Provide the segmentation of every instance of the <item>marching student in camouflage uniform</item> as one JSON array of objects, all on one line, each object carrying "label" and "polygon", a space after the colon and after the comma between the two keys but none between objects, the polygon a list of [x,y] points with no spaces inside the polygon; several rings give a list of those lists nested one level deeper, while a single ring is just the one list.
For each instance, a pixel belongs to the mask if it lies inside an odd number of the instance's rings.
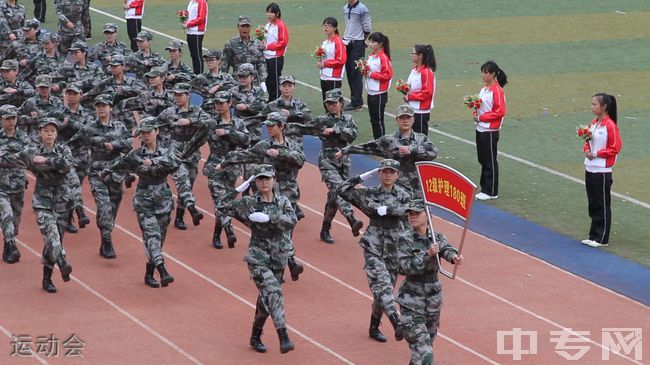
[{"label": "marching student in camouflage uniform", "polygon": [[210,49],[202,56],[207,67],[207,71],[196,76],[191,82],[194,91],[198,93],[204,98],[203,103],[204,103],[215,95],[217,91],[227,91],[238,85],[238,82],[229,74],[225,72],[221,72],[221,59],[222,55],[220,50],[214,49]]},{"label": "marching student in camouflage uniform", "polygon": [[20,39],[12,42],[4,55],[5,59],[14,59],[18,61],[20,70],[24,69],[35,56],[40,52],[42,47],[38,37],[39,28],[40,24],[38,20],[34,19],[30,19],[25,21],[22,31],[23,37]]},{"label": "marching student in camouflage uniform", "polygon": [[18,64],[17,60],[4,60],[0,69],[0,73],[2,76],[2,82],[0,82],[0,104],[10,104],[19,107],[23,104],[25,100],[35,95],[35,91],[29,83],[17,80]]},{"label": "marching student in camouflage uniform", "polygon": [[5,54],[6,50],[13,41],[17,38],[10,27],[8,22],[4,17],[0,15],[0,59],[3,59]]},{"label": "marching student in camouflage uniform", "polygon": [[[167,176],[176,170],[180,166],[180,161],[173,151],[160,145],[157,141],[158,131],[158,120],[154,117],[145,117],[135,131],[142,137],[142,146],[117,159],[103,171],[102,175],[106,176],[114,172],[126,173],[131,171],[139,176],[138,184],[133,199],[133,204],[142,233],[147,261],[144,281],[146,285],[155,288],[167,286],[174,281],[173,276],[168,273],[164,265],[163,247],[170,221],[170,216],[174,205],[170,188],[167,182]],[[160,277],[160,284],[154,278],[154,269],[158,270]]]},{"label": "marching student in camouflage uniform", "polygon": [[165,62],[162,68],[166,70],[167,77],[165,81],[165,86],[171,89],[174,84],[181,82],[187,83],[192,81],[194,74],[192,70],[182,60],[182,43],[177,40],[171,40],[166,48],[165,48],[169,53],[170,60]]},{"label": "marching student in camouflage uniform", "polygon": [[[267,117],[263,124],[267,127],[269,138],[259,142],[247,150],[237,150],[229,152],[222,163],[216,166],[217,172],[234,164],[269,164],[274,166],[279,193],[288,198],[294,211],[300,197],[294,173],[298,169],[303,166],[305,158],[304,152],[285,138],[283,132],[286,122],[286,117],[280,113],[272,112]],[[293,282],[298,280],[300,274],[304,271],[304,267],[295,261],[295,249],[292,248],[288,264]]]},{"label": "marching student in camouflage uniform", "polygon": [[[161,131],[159,138],[164,147],[169,146],[177,155],[181,155],[192,138],[205,124],[209,117],[201,108],[190,104],[190,85],[186,83],[177,83],[172,90],[176,105],[166,109],[158,115]],[[192,216],[193,225],[198,226],[204,215],[196,209],[196,200],[192,191],[198,170],[198,164],[201,157],[200,151],[196,150],[193,154],[183,161],[177,171],[172,174],[178,195],[176,214],[174,224],[176,228],[183,230],[188,229],[182,218],[186,207]]]},{"label": "marching student in camouflage uniform", "polygon": [[[51,32],[40,35],[40,37],[42,48],[19,73],[18,78],[21,80],[34,84],[36,76],[45,74],[50,75],[56,75],[63,65],[65,58],[57,51],[58,37],[57,33]],[[52,93],[58,96],[62,91],[57,83],[53,83],[51,90]]]},{"label": "marching student in camouflage uniform", "polygon": [[439,268],[436,254],[454,264],[460,264],[463,258],[442,233],[435,232],[435,242],[428,227],[427,210],[422,199],[414,199],[407,210],[408,218],[411,228],[404,232],[398,241],[398,258],[399,272],[407,276],[399,288],[399,293],[396,300],[400,305],[405,338],[409,344],[411,355],[410,365],[434,365],[432,343],[436,336],[439,323],[442,302],[441,285],[438,279]]},{"label": "marching student in camouflage uniform", "polygon": [[62,54],[66,54],[71,45],[75,42],[85,42],[86,38],[86,32],[82,20],[87,0],[57,0],[55,3],[58,22],[59,20],[60,50]]},{"label": "marching student in camouflage uniform", "polygon": [[45,74],[36,77],[35,84],[37,91],[37,95],[31,97],[22,104],[18,111],[20,116],[19,120],[21,129],[27,133],[33,143],[40,143],[40,138],[38,131],[38,125],[42,117],[49,113],[62,109],[63,105],[62,100],[56,96],[52,96],[50,92],[51,82],[51,76]]},{"label": "marching student in camouflage uniform", "polygon": [[233,95],[233,105],[237,116],[244,119],[247,124],[247,128],[252,135],[251,146],[256,143],[261,139],[260,124],[262,119],[257,117],[266,106],[266,101],[262,89],[253,85],[253,78],[252,76],[255,71],[253,65],[249,63],[244,63],[238,67],[237,76],[239,81],[239,85],[229,90]]},{"label": "marching student in camouflage uniform", "polygon": [[116,217],[122,198],[122,184],[125,178],[124,174],[115,172],[104,176],[100,176],[101,172],[123,153],[129,152],[132,148],[131,135],[122,123],[112,118],[112,99],[110,95],[102,94],[95,98],[95,109],[97,118],[72,137],[68,144],[72,146],[77,146],[79,142],[91,148],[91,162],[89,170],[89,181],[97,209],[96,222],[101,234],[101,242],[99,255],[107,259],[112,259],[116,258],[112,240],[112,233]]},{"label": "marching student in camouflage uniform", "polygon": [[159,67],[163,66],[165,62],[159,53],[153,52],[151,49],[151,42],[153,38],[152,34],[147,31],[140,31],[135,39],[138,47],[138,51],[129,54],[126,63],[128,71],[135,73],[137,79],[142,80],[146,72],[150,71],[152,67]]},{"label": "marching student in camouflage uniform", "polygon": [[350,157],[338,160],[334,158],[335,154],[350,143],[356,138],[358,129],[351,115],[342,113],[344,102],[343,94],[340,89],[333,89],[326,92],[325,105],[328,110],[328,114],[316,118],[305,125],[294,123],[288,124],[287,130],[295,130],[302,135],[313,135],[319,137],[322,143],[322,148],[319,158],[319,167],[323,182],[327,185],[328,191],[320,237],[321,240],[329,244],[335,243],[330,234],[331,224],[338,209],[347,219],[351,227],[354,237],[358,236],[363,223],[355,218],[351,205],[336,194],[336,189],[349,177]]},{"label": "marching student in camouflage uniform", "polygon": [[[244,259],[247,263],[250,276],[255,283],[259,291],[250,342],[251,347],[256,351],[262,353],[266,352],[266,347],[261,341],[261,337],[266,320],[270,315],[279,336],[281,354],[294,350],[294,345],[288,338],[285,319],[284,297],[281,288],[283,272],[292,251],[291,234],[297,220],[290,202],[285,196],[274,192],[274,188],[276,171],[272,165],[264,164],[257,167],[257,175],[252,176],[246,182],[230,192],[221,201],[224,205],[218,207],[223,213],[231,216],[243,223],[251,229],[251,236],[247,253]],[[234,199],[238,193],[247,190],[253,179],[258,191],[254,196],[244,196],[239,199]]]},{"label": "marching student in camouflage uniform", "polygon": [[149,116],[157,116],[166,109],[174,106],[175,102],[174,93],[165,87],[166,73],[165,69],[162,67],[153,67],[145,76],[149,86],[148,90],[140,94],[139,100],[143,108],[144,113]]},{"label": "marching student in camouflage uniform", "polygon": [[32,202],[32,206],[45,244],[42,255],[43,271],[42,288],[48,292],[53,293],[57,291],[51,280],[54,264],[58,265],[64,282],[69,281],[72,268],[67,262],[63,242],[65,220],[71,207],[68,188],[65,182],[65,178],[72,164],[70,148],[62,144],[56,143],[58,123],[54,118],[46,118],[39,123],[39,131],[42,141],[39,145],[27,148],[16,154],[6,155],[0,155],[0,167],[20,167],[28,169],[36,176],[36,182]]},{"label": "marching student in camouflage uniform", "polygon": [[259,86],[266,92],[266,86],[264,82],[268,76],[266,66],[266,61],[263,54],[263,48],[260,41],[250,36],[251,26],[251,18],[248,16],[240,16],[238,19],[238,29],[239,35],[234,37],[227,42],[224,47],[221,68],[222,71],[227,73],[231,67],[234,75],[239,69],[241,64],[248,63],[253,65],[253,77],[254,85]]},{"label": "marching student in camouflage uniform", "polygon": [[16,31],[20,29],[23,25],[26,17],[25,8],[23,4],[17,4],[17,0],[5,0],[0,3],[0,14],[7,20],[9,27],[12,31]]},{"label": "marching student in camouflage uniform", "polygon": [[[73,64],[65,63],[60,71],[60,75],[67,83],[80,82],[84,92],[91,90],[96,84],[100,80],[105,77],[105,75],[99,66],[87,61],[87,54],[88,48],[86,42],[74,42],[68,50],[70,52]],[[65,85],[65,83],[61,83],[58,88],[62,89]]]},{"label": "marching student in camouflage uniform", "polygon": [[[4,237],[4,242],[2,258],[5,262],[12,264],[18,262],[21,256],[16,244],[15,237],[17,236],[21,219],[24,202],[24,191],[26,188],[26,177],[23,168],[9,168],[3,167],[0,171],[0,224]],[[4,105],[0,107],[0,117],[2,120],[2,128],[0,131],[0,154],[13,154],[21,152],[29,146],[30,142],[27,135],[16,128],[17,120],[17,108],[12,105]]]},{"label": "marching student in camouflage uniform", "polygon": [[352,154],[365,154],[394,159],[400,162],[401,169],[398,183],[410,190],[414,197],[422,197],[421,188],[415,163],[419,161],[429,161],[434,160],[437,156],[437,147],[428,139],[427,135],[415,132],[412,128],[414,121],[414,109],[409,105],[400,105],[396,111],[396,119],[399,129],[392,134],[383,136],[379,138],[366,143],[347,147],[341,150],[335,157],[341,158],[345,155]]},{"label": "marching student in camouflage uniform", "polygon": [[213,100],[216,117],[210,120],[195,134],[187,145],[182,155],[184,159],[194,154],[201,146],[207,142],[210,149],[210,153],[204,166],[203,173],[208,179],[208,184],[215,207],[215,222],[212,245],[217,249],[223,248],[220,238],[223,229],[226,233],[229,248],[234,248],[237,239],[229,218],[217,209],[227,192],[233,189],[237,179],[242,174],[240,166],[233,165],[220,171],[216,171],[216,166],[223,162],[225,155],[229,152],[241,148],[249,147],[250,137],[243,121],[231,114],[232,94],[227,91],[218,91]]},{"label": "marching student in camouflage uniform", "polygon": [[95,45],[92,49],[88,56],[88,61],[93,62],[100,59],[104,71],[106,74],[110,74],[110,69],[109,65],[113,55],[118,55],[126,56],[130,51],[126,44],[118,40],[118,25],[111,23],[105,23],[103,33],[105,40]]},{"label": "marching student in camouflage uniform", "polygon": [[[386,342],[386,338],[379,330],[380,320],[383,312],[388,317],[395,330],[395,338],[399,341],[403,339],[403,330],[395,304],[393,293],[398,272],[397,267],[397,243],[399,235],[404,231],[406,210],[411,200],[411,194],[405,189],[396,184],[400,172],[400,163],[391,159],[385,159],[380,162],[380,167],[345,181],[338,189],[338,194],[343,198],[359,209],[371,219],[369,225],[359,242],[364,251],[365,270],[370,288],[373,294],[373,300],[369,332],[369,337],[379,342]],[[354,189],[356,185],[368,179],[379,171],[380,186],[364,189]]]}]

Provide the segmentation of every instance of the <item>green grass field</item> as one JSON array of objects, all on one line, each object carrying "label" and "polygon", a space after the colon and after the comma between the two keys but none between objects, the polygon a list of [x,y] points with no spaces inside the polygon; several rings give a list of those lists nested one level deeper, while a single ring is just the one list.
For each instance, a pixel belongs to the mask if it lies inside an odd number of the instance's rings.
[{"label": "green grass field", "polygon": [[[650,18],[650,2],[646,0],[579,0],[575,1],[549,0],[542,2],[511,0],[449,2],[422,0],[401,1],[367,0],[373,16],[373,30],[383,32],[390,38],[395,79],[407,79],[410,70],[409,53],[415,43],[431,43],[434,47],[438,64],[436,106],[432,113],[433,128],[473,141],[474,132],[468,111],[462,104],[463,95],[476,94],[481,86],[479,65],[492,58],[508,73],[510,82],[505,89],[509,110],[501,135],[500,150],[581,179],[584,175],[580,142],[575,135],[575,127],[591,120],[590,101],[592,93],[603,91],[617,96],[621,129],[624,147],[615,170],[613,190],[650,204],[650,190],[643,188],[643,181],[650,181],[650,157],[646,151],[650,133],[644,123],[650,108],[650,29],[647,25]],[[586,238],[589,224],[584,186],[502,157],[500,199],[489,204],[580,240]],[[290,31],[290,43],[284,71],[311,85],[318,85],[318,72],[309,54],[323,39],[320,23],[327,16],[336,16],[343,31],[342,7],[346,1],[299,0],[282,2],[283,18]],[[618,199],[613,199],[613,229],[609,251],[650,267],[650,210]],[[211,0],[208,31],[204,47],[219,48],[236,33],[235,19],[242,14],[252,15],[254,24],[264,24],[266,2],[247,0],[231,1]],[[430,132],[430,137],[439,147],[441,161],[463,172],[477,182],[479,169],[474,146]],[[174,12],[186,6],[183,1],[157,0],[146,5],[144,26],[185,39]],[[90,45],[100,41],[102,25],[108,21],[120,24],[120,39],[126,40],[125,24],[93,11],[94,38]],[[299,85],[296,93],[316,111],[320,111],[320,92]],[[367,141],[371,135],[367,111],[354,113],[360,129],[359,141]],[[121,2],[92,2],[93,7],[122,18]],[[391,112],[400,104],[401,96],[392,90],[387,108]],[[169,39],[155,34],[154,49],[162,51]],[[55,27],[54,14],[50,8],[46,27]],[[387,126],[392,131],[396,125],[388,117]]]}]

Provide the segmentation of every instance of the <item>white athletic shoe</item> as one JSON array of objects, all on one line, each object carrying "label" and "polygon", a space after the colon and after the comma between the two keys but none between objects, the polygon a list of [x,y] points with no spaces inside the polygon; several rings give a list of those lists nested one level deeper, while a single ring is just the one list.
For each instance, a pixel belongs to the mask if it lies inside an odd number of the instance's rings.
[{"label": "white athletic shoe", "polygon": [[586,240],[582,240],[581,243],[585,245],[590,245],[591,242],[595,242],[589,239],[584,239]]},{"label": "white athletic shoe", "polygon": [[588,243],[586,243],[588,246],[596,248],[601,247],[606,247],[609,245],[607,244],[602,244],[592,240]]},{"label": "white athletic shoe", "polygon": [[474,197],[478,200],[483,200],[481,201],[496,199],[498,198],[498,195],[494,196],[491,196],[482,192],[479,193]]}]

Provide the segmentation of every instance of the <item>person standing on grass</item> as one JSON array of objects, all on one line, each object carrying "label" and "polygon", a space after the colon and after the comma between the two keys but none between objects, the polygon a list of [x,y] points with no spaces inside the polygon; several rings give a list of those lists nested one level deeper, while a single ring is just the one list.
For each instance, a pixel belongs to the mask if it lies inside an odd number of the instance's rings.
[{"label": "person standing on grass", "polygon": [[436,88],[436,80],[435,76],[436,66],[436,62],[434,52],[431,45],[416,44],[411,52],[411,59],[413,63],[413,67],[407,80],[409,91],[404,97],[404,101],[410,104],[415,111],[413,129],[416,133],[422,133],[428,136],[428,123],[430,119],[430,112],[434,105],[434,100]]},{"label": "person standing on grass", "polygon": [[266,33],[266,37],[262,44],[266,61],[268,75],[266,79],[266,84],[269,96],[268,100],[272,101],[277,99],[280,93],[279,88],[280,84],[279,79],[282,74],[284,63],[284,57],[289,39],[289,33],[287,28],[281,18],[281,11],[278,3],[272,2],[266,8],[266,15],[269,22],[265,25]]},{"label": "person standing on grass", "polygon": [[499,172],[497,158],[498,153],[497,146],[499,138],[499,134],[506,111],[506,101],[503,89],[508,81],[507,76],[494,61],[488,61],[481,66],[482,77],[485,85],[480,91],[479,96],[481,100],[480,108],[473,111],[473,118],[476,125],[476,144],[478,160],[481,166],[480,186],[481,190],[475,197],[479,200],[489,200],[498,198]]},{"label": "person standing on grass", "polygon": [[343,15],[346,26],[343,38],[343,42],[346,46],[346,51],[347,59],[345,64],[345,68],[351,93],[351,104],[345,107],[345,111],[357,111],[362,109],[363,105],[362,91],[363,89],[363,76],[360,71],[356,69],[355,61],[365,58],[365,40],[371,32],[371,17],[370,12],[366,5],[358,0],[348,0],[346,5],[343,8]]},{"label": "person standing on grass", "polygon": [[194,73],[198,75],[203,72],[203,55],[202,44],[208,21],[208,5],[206,0],[190,0],[187,7],[188,15],[187,21],[182,24],[182,26],[186,32],[186,38],[192,62]]},{"label": "person standing on grass", "polygon": [[256,38],[251,38],[250,34],[252,21],[250,16],[241,15],[238,19],[237,23],[238,31],[238,35],[230,39],[224,46],[221,67],[221,71],[227,73],[232,66],[232,74],[236,74],[242,64],[249,63],[254,66],[253,80],[253,84],[260,87],[264,92],[268,91],[265,82],[267,75],[266,63],[261,42]]},{"label": "person standing on grass", "polygon": [[322,23],[323,31],[326,37],[321,46],[324,51],[323,57],[317,60],[317,66],[320,70],[320,83],[323,102],[325,101],[327,91],[334,89],[340,89],[342,85],[342,81],[345,71],[344,67],[346,64],[347,56],[344,43],[339,36],[338,25],[338,21],[332,17],[326,17]]},{"label": "person standing on grass", "polygon": [[144,12],[144,6],[145,0],[124,0],[123,4],[123,8],[125,12],[125,17],[127,25],[127,33],[129,38],[131,42],[130,47],[132,52],[138,51],[137,40],[138,33],[142,31],[142,20]]},{"label": "person standing on grass", "polygon": [[585,171],[585,183],[588,201],[588,210],[591,221],[591,225],[588,239],[582,241],[583,244],[593,247],[601,247],[608,246],[611,229],[611,187],[613,183],[612,168],[617,160],[617,156],[623,146],[617,122],[617,106],[615,96],[603,93],[597,93],[592,97],[591,109],[596,118],[592,120],[588,128],[592,135],[591,139],[585,142],[583,147]]},{"label": "person standing on grass", "polygon": [[384,114],[386,105],[388,98],[388,89],[390,88],[393,72],[390,56],[390,50],[389,39],[383,34],[379,32],[375,32],[370,34],[366,42],[371,52],[367,61],[367,71],[363,71],[365,78],[365,87],[368,94],[367,99],[369,115],[373,133],[375,139],[379,138],[385,134]]}]

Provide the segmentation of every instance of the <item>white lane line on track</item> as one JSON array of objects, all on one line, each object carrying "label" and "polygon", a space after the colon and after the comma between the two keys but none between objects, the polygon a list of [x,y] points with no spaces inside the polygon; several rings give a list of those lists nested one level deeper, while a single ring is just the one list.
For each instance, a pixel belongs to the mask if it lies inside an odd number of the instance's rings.
[{"label": "white lane line on track", "polygon": [[[30,346],[30,352],[32,353],[32,357],[34,358],[42,364],[45,365],[49,365],[49,363],[38,354],[33,352],[33,351]],[[8,330],[3,326],[0,323],[0,332],[1,332],[8,337],[13,340],[14,339],[14,335]],[[21,356],[22,359],[26,356]]]}]

